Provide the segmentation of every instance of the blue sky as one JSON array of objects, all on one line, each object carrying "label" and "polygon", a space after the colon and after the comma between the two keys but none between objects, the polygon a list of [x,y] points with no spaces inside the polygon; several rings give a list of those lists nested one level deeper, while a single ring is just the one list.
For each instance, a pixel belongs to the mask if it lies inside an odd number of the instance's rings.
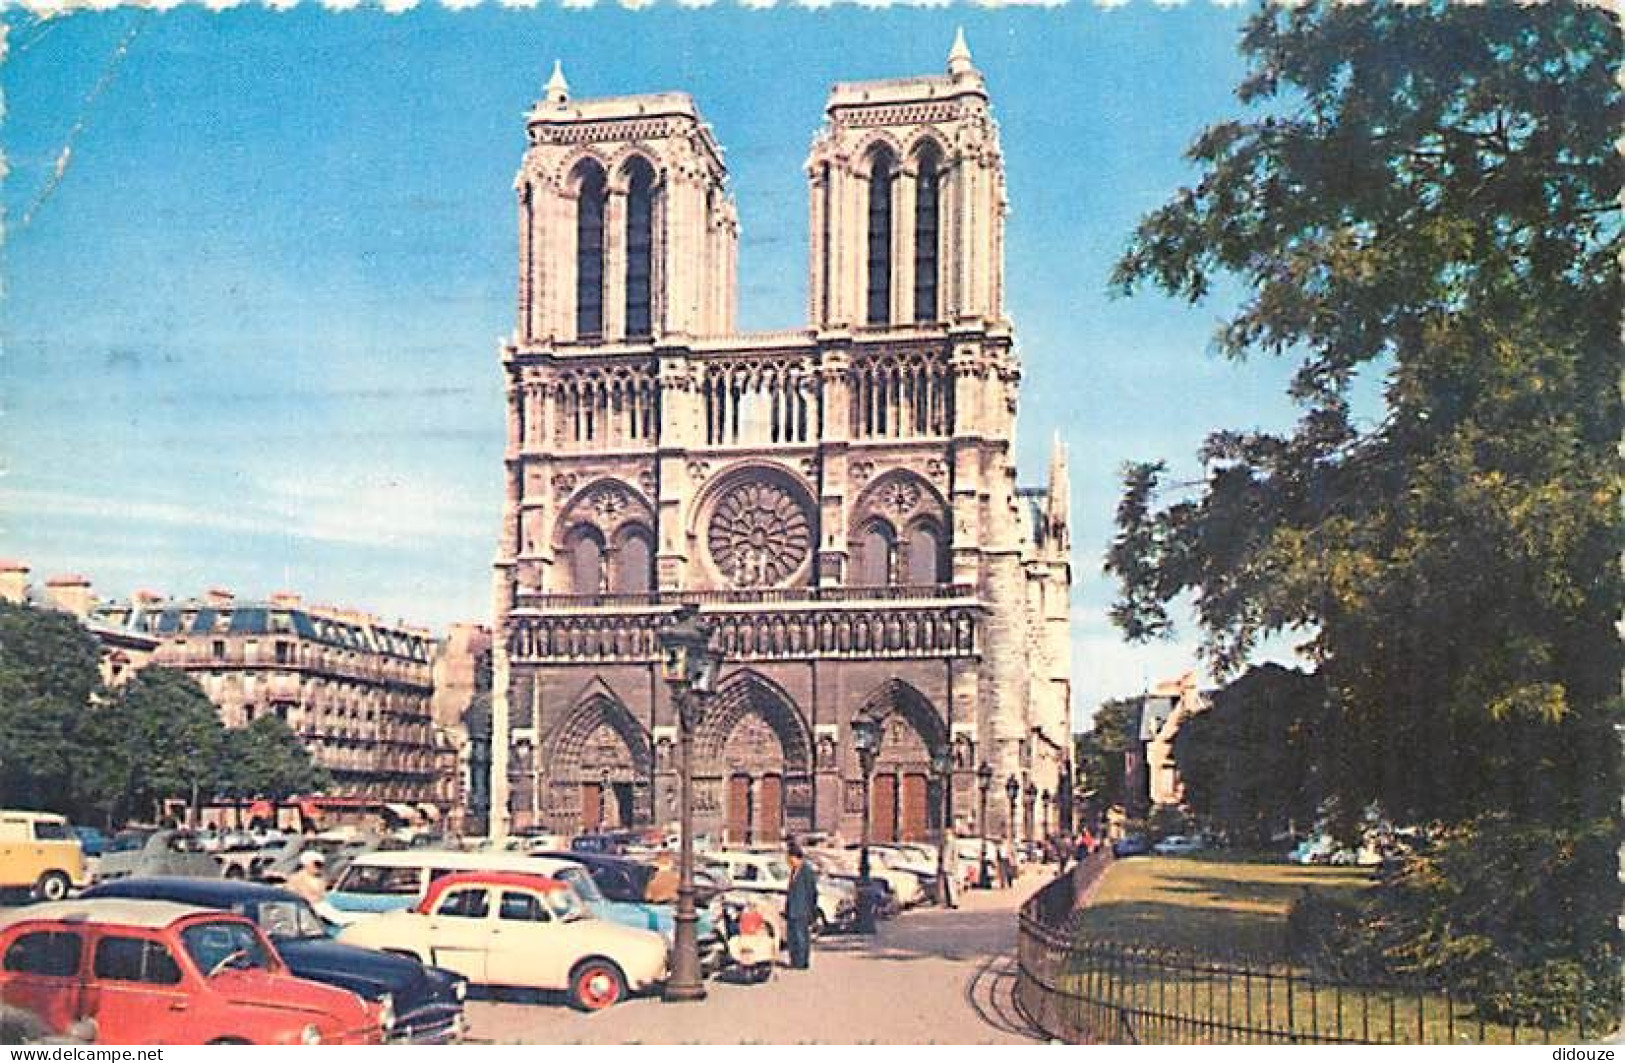
[{"label": "blue sky", "polygon": [[956,26],[963,25],[1000,119],[1010,195],[1007,296],[1025,367],[1019,445],[1024,482],[1041,482],[1052,431],[1071,444],[1076,552],[1076,711],[1189,667],[1194,637],[1148,647],[1125,647],[1104,617],[1113,589],[1099,572],[1124,460],[1164,456],[1189,475],[1199,439],[1214,427],[1284,426],[1286,365],[1224,362],[1208,350],[1225,299],[1193,309],[1155,295],[1110,299],[1105,280],[1136,221],[1191,175],[1181,153],[1202,125],[1234,113],[1242,9],[1199,4],[1163,9],[1139,1],[1122,8],[737,8],[621,7],[327,12],[319,8],[86,12],[44,21],[13,11],[6,64],[4,361],[0,361],[0,554],[29,561],[37,575],[84,571],[108,597],[143,587],[185,596],[219,584],[253,596],[282,587],[434,626],[489,616],[503,427],[496,345],[513,321],[515,239],[511,184],[523,147],[523,116],[558,57],[577,97],[675,89],[691,92],[725,146],[741,217],[741,327],[796,328],[805,318],[806,205],[802,165],[830,82],[940,71]]}]

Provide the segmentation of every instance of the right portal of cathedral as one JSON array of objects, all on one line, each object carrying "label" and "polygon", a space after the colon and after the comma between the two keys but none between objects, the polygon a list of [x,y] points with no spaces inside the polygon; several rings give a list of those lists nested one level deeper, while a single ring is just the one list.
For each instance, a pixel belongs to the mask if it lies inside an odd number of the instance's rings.
[{"label": "right portal of cathedral", "polygon": [[1020,369],[1003,303],[1004,164],[985,82],[960,38],[943,74],[834,85],[809,157],[809,325],[780,333],[735,331],[737,219],[721,150],[689,97],[681,92],[575,100],[558,69],[527,120],[528,147],[516,180],[520,249],[517,330],[501,352],[507,385],[506,502],[497,565],[493,716],[493,833],[665,827],[677,819],[677,714],[659,669],[658,632],[686,604],[715,625],[726,663],[694,726],[695,829],[725,844],[760,844],[811,831],[857,840],[865,793],[851,723],[875,719],[882,738],[868,794],[875,838],[931,840],[941,828],[1029,838],[1059,828],[1070,797],[1070,573],[1066,465],[1057,443],[1045,488],[1018,488],[1012,451]]}]

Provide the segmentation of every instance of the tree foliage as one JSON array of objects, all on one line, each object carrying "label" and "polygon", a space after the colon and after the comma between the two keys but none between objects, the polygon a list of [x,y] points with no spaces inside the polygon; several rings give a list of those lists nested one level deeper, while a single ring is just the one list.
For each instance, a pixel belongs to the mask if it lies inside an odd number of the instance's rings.
[{"label": "tree foliage", "polygon": [[1083,788],[1094,791],[1093,803],[1100,809],[1125,804],[1125,753],[1137,744],[1141,704],[1138,698],[1109,699],[1100,705],[1092,719],[1090,729],[1075,738],[1074,758]]},{"label": "tree foliage", "polygon": [[106,733],[103,745],[109,770],[115,776],[116,808],[126,816],[156,816],[165,798],[211,797],[227,770],[225,733],[215,707],[195,680],[183,672],[151,665],[136,673],[120,690],[116,702],[99,715],[97,726]]},{"label": "tree foliage", "polygon": [[1273,834],[1295,824],[1307,830],[1316,822],[1321,808],[1320,762],[1329,743],[1324,685],[1316,676],[1268,663],[1250,670],[1214,694],[1210,708],[1187,719],[1176,734],[1173,751],[1184,785],[1186,803],[1203,822],[1246,844],[1266,845]]},{"label": "tree foliage", "polygon": [[[1622,164],[1614,143],[1625,114],[1616,72],[1621,43],[1619,14],[1600,6],[1431,3],[1426,4],[1263,6],[1241,38],[1250,71],[1237,92],[1247,114],[1203,131],[1189,152],[1201,178],[1142,221],[1113,278],[1125,293],[1149,285],[1194,302],[1206,297],[1220,274],[1240,279],[1247,294],[1217,333],[1217,349],[1235,358],[1261,352],[1295,361],[1291,394],[1302,413],[1290,432],[1215,431],[1203,445],[1204,481],[1196,491],[1165,498],[1165,468],[1155,461],[1129,467],[1108,566],[1123,586],[1114,618],[1134,638],[1168,632],[1170,602],[1191,593],[1209,654],[1221,670],[1234,671],[1264,636],[1298,630],[1327,685],[1341,745],[1325,785],[1349,809],[1374,802],[1399,821],[1464,824],[1490,814],[1560,833],[1618,835],[1620,646],[1612,625],[1622,609],[1619,345]],[[1579,869],[1616,896],[1600,909],[1551,892],[1546,903],[1584,922],[1597,941],[1612,939],[1618,883],[1611,857]],[[1378,416],[1356,415],[1362,378],[1382,384]],[[1571,846],[1577,860],[1611,852],[1603,846]]]},{"label": "tree foliage", "polygon": [[314,763],[309,753],[286,722],[275,716],[260,716],[243,727],[228,730],[225,735],[225,759],[228,769],[222,784],[223,791],[237,797],[248,798],[265,797],[279,802],[297,794],[318,791],[328,786],[327,776]]},{"label": "tree foliage", "polygon": [[[1147,283],[1197,301],[1221,272],[1239,275],[1250,293],[1217,338],[1225,353],[1269,352],[1298,360],[1292,394],[1304,412],[1291,433],[1215,431],[1202,449],[1207,475],[1199,493],[1163,503],[1158,463],[1130,468],[1108,566],[1123,582],[1117,620],[1135,638],[1167,631],[1169,602],[1192,591],[1210,655],[1232,671],[1264,635],[1295,629],[1313,633],[1307,648],[1330,683],[1353,753],[1336,784],[1357,808],[1376,798],[1399,818],[1459,820],[1496,808],[1557,821],[1597,814],[1613,800],[1617,753],[1604,706],[1619,684],[1620,654],[1611,623],[1621,607],[1618,345],[1621,165],[1612,140],[1625,114],[1611,64],[1620,51],[1617,15],[1589,7],[1442,4],[1268,7],[1252,18],[1242,42],[1252,68],[1238,95],[1261,113],[1207,129],[1190,151],[1203,178],[1143,221],[1115,274],[1125,292]],[[1366,425],[1351,413],[1353,382],[1360,371],[1383,374],[1383,417]]]},{"label": "tree foliage", "polygon": [[70,615],[0,602],[0,806],[78,811],[93,801],[90,768],[90,747],[85,730],[92,699],[101,695],[97,642]]}]

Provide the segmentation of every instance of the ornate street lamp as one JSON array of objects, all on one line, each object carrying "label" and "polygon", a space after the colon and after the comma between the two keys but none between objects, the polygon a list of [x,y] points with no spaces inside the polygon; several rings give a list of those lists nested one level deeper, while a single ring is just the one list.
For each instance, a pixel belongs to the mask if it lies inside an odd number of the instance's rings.
[{"label": "ornate street lamp", "polygon": [[881,729],[877,720],[861,716],[851,722],[852,741],[858,757],[862,781],[863,808],[858,891],[858,909],[855,929],[857,933],[874,934],[876,929],[872,900],[870,852],[871,832],[871,803],[870,794],[871,778],[881,742]]},{"label": "ornate street lamp", "polygon": [[1017,804],[1021,790],[1021,784],[1013,773],[1007,780],[1005,787],[1008,804],[1008,813],[1006,839],[1011,851],[1010,857],[1013,867],[1016,856],[1016,847],[1018,840],[1019,823],[1017,817]]},{"label": "ornate street lamp", "polygon": [[991,885],[987,848],[987,805],[994,771],[990,764],[983,762],[977,770],[977,776],[980,800],[979,805],[978,832],[980,839],[980,858],[979,881],[981,889],[990,889]]},{"label": "ornate street lamp", "polygon": [[1046,788],[1041,793],[1040,797],[1043,809],[1042,828],[1042,837],[1047,839],[1053,834],[1051,818],[1052,806],[1054,799],[1050,791]]},{"label": "ornate street lamp", "polygon": [[952,820],[951,792],[952,788],[952,756],[946,745],[933,752],[931,763],[932,773],[937,780],[941,791],[938,848],[937,901],[939,905],[947,906],[950,895],[946,866],[947,840]]},{"label": "ornate street lamp", "polygon": [[1038,791],[1036,786],[1029,777],[1025,787],[1026,833],[1026,841],[1031,842],[1036,841],[1035,819],[1037,796]]},{"label": "ornate street lamp", "polygon": [[702,700],[714,694],[723,654],[713,646],[712,625],[699,619],[697,606],[685,605],[678,612],[673,622],[657,630],[662,654],[662,678],[669,684],[679,718],[679,884],[670,976],[663,995],[666,1001],[694,1001],[706,997],[699,959],[693,869],[693,843],[692,756],[693,734]]}]

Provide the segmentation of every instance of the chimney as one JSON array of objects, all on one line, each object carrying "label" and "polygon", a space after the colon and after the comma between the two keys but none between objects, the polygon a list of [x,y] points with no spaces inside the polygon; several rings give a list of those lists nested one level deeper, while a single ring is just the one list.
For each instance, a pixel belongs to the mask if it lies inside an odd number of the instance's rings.
[{"label": "chimney", "polygon": [[208,606],[216,608],[230,608],[234,602],[234,596],[232,592],[223,588],[215,587],[207,590],[204,596],[204,601]]},{"label": "chimney", "polygon": [[163,595],[149,589],[141,589],[134,592],[131,596],[132,604],[139,608],[150,609],[160,604],[164,599]]},{"label": "chimney", "polygon": [[12,560],[2,560],[0,564],[0,601],[16,604],[21,604],[26,601],[30,568],[25,564]]},{"label": "chimney", "polygon": [[289,591],[276,591],[271,594],[269,600],[271,605],[280,608],[292,609],[299,608],[303,601],[299,594]]},{"label": "chimney", "polygon": [[51,607],[82,619],[88,617],[94,603],[90,579],[80,574],[65,574],[49,578],[46,582],[46,600]]}]

